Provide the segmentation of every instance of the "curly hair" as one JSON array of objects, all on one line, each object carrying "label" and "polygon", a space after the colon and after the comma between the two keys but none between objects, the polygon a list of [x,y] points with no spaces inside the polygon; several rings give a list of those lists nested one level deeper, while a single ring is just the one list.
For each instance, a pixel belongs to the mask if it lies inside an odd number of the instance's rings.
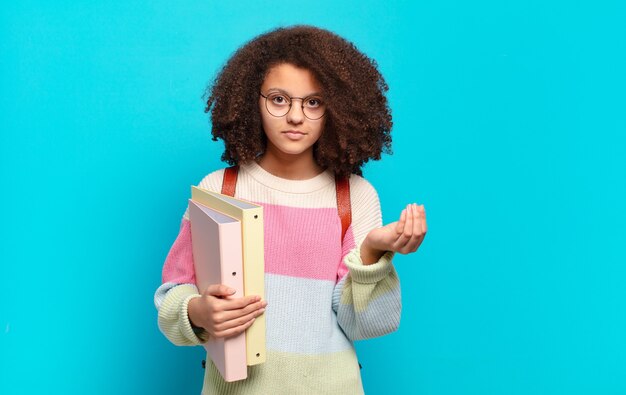
[{"label": "curly hair", "polygon": [[211,112],[213,142],[223,138],[226,147],[221,159],[233,166],[253,160],[265,152],[267,141],[263,128],[257,98],[267,73],[274,66],[285,63],[309,70],[321,86],[324,99],[327,104],[325,126],[321,136],[314,146],[314,158],[321,167],[332,171],[339,176],[362,175],[361,167],[370,159],[379,160],[382,152],[391,154],[391,138],[392,118],[385,94],[389,89],[374,61],[358,50],[352,43],[329,31],[310,26],[296,26],[285,28],[279,28],[256,37],[238,49],[221,70],[205,93],[206,103],[205,113]]}]

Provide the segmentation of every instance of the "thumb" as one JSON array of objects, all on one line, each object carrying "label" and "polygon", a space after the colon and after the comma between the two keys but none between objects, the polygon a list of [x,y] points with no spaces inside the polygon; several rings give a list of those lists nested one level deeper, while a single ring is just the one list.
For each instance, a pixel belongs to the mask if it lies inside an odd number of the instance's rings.
[{"label": "thumb", "polygon": [[224,296],[228,296],[232,295],[237,291],[225,285],[221,284],[213,284],[208,286],[205,292],[205,294],[206,294],[219,297]]}]

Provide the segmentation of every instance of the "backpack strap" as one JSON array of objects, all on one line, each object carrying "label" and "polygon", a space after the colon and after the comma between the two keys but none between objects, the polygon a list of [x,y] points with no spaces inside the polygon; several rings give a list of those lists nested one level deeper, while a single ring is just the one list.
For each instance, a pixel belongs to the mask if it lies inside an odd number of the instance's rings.
[{"label": "backpack strap", "polygon": [[234,197],[235,192],[238,173],[238,166],[231,166],[233,167],[226,168],[224,172],[222,187],[221,193],[229,196]]},{"label": "backpack strap", "polygon": [[342,236],[341,240],[343,241],[348,228],[352,221],[351,213],[350,190],[349,179],[345,177],[340,177],[336,175],[335,178],[336,189],[337,203],[338,214],[341,220],[342,230]]},{"label": "backpack strap", "polygon": [[[336,193],[338,214],[340,218],[342,227],[341,240],[343,241],[348,228],[352,222],[351,211],[350,193],[349,178],[343,177],[335,176]],[[238,166],[233,166],[225,169],[224,173],[221,193],[230,196],[234,197],[238,173]]]}]

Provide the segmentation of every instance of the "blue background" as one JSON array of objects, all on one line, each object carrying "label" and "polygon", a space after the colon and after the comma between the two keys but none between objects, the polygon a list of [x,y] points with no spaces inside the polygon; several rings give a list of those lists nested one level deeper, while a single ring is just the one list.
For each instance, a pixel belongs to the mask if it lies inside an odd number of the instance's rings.
[{"label": "blue background", "polygon": [[131,394],[200,393],[202,349],[173,347],[158,331],[152,297],[160,282],[161,265],[176,235],[191,185],[220,166],[221,144],[210,141],[208,121],[201,98],[205,87],[233,51],[252,37],[282,24],[309,23],[334,30],[376,59],[390,86],[389,97],[394,115],[394,154],[367,166],[364,174],[379,191],[385,222],[393,221],[406,202],[425,203],[430,231],[418,253],[394,260],[402,281],[404,311],[399,332],[357,344],[366,393],[471,394],[626,394],[626,71],[626,6],[620,1],[531,1],[343,2],[241,2],[139,1],[98,2],[24,1],[4,5],[0,11],[0,183],[1,187],[0,394]]}]

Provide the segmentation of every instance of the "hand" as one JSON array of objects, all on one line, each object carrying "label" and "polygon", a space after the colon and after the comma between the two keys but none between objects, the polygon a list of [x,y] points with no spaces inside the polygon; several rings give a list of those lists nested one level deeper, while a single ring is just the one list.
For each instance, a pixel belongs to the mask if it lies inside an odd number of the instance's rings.
[{"label": "hand", "polygon": [[424,239],[427,229],[424,205],[410,204],[402,211],[399,221],[391,223],[383,227],[371,230],[366,237],[361,247],[361,255],[364,264],[370,264],[376,262],[385,251],[391,251],[406,254],[414,252],[418,249]]},{"label": "hand", "polygon": [[251,326],[255,318],[264,313],[267,302],[261,300],[260,296],[248,296],[240,298],[227,298],[235,293],[233,289],[221,284],[215,284],[207,287],[201,297],[194,298],[189,301],[188,308],[188,313],[190,321],[196,326],[204,328],[212,338],[224,338],[234,336],[244,332],[247,328]]}]

